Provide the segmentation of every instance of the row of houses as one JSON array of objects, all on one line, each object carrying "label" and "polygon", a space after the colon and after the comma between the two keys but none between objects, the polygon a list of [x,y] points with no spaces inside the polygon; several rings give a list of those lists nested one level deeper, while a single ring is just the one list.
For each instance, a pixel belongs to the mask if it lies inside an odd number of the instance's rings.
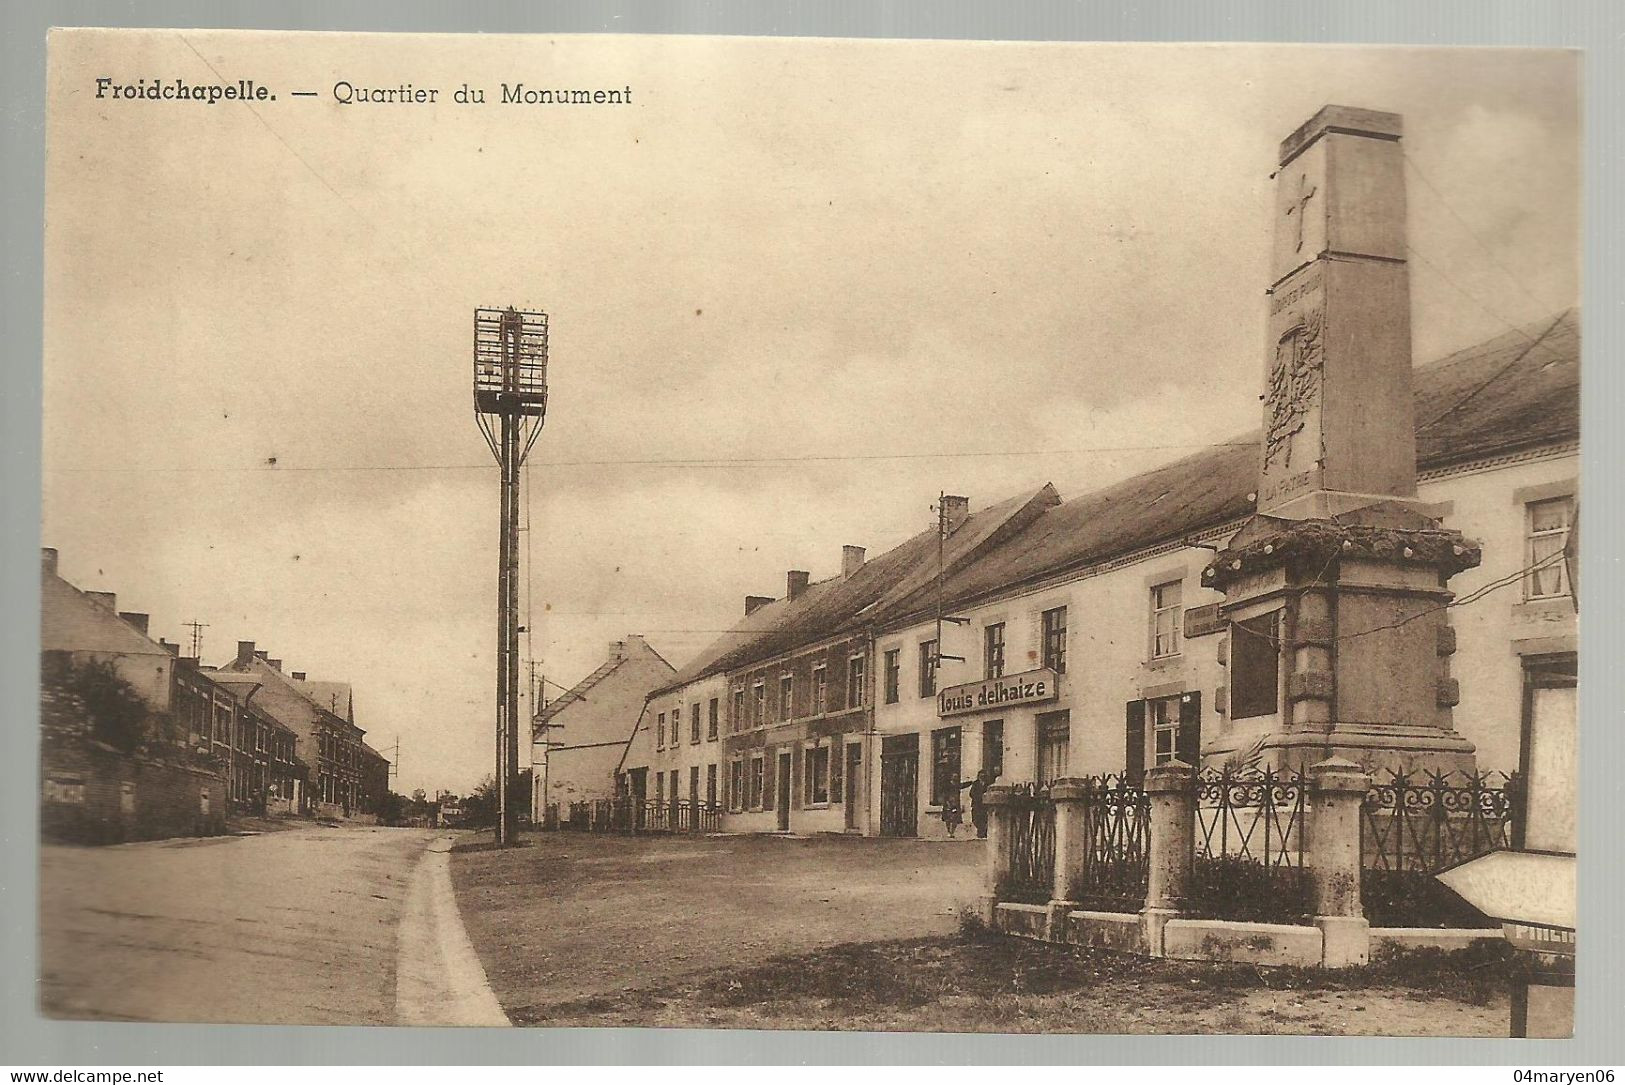
[{"label": "row of houses", "polygon": [[[1203,568],[1257,510],[1259,437],[1255,434],[1089,493],[1067,496],[1048,484],[977,508],[965,497],[944,497],[938,525],[871,559],[862,546],[844,546],[837,571],[823,580],[791,569],[781,596],[747,595],[735,627],[676,671],[639,637],[614,644],[606,664],[542,713],[535,736],[536,806],[626,795],[639,802],[710,804],[725,830],[943,836],[943,807],[979,769],[1002,783],[1045,782],[1063,776],[1138,772],[1173,758],[1209,766],[1241,757],[1283,719],[1287,689],[1278,636],[1233,637]],[[1473,602],[1450,609],[1449,687],[1456,731],[1473,745],[1479,770],[1511,772],[1521,764],[1530,682],[1577,675],[1577,631],[1569,564],[1547,560],[1566,547],[1575,521],[1579,464],[1579,326],[1573,311],[1414,369],[1418,496],[1435,520],[1482,545],[1483,563],[1450,580],[1455,599]]]},{"label": "row of houses", "polygon": [[81,590],[59,575],[57,551],[42,549],[42,821],[48,834],[85,839],[123,839],[224,831],[228,816],[291,814],[371,818],[381,812],[388,794],[389,762],[364,741],[349,683],[310,680],[305,672],[290,671],[251,641],[239,642],[235,658],[218,667],[181,654],[179,643],[151,638],[147,613],[119,611],[114,593]]}]

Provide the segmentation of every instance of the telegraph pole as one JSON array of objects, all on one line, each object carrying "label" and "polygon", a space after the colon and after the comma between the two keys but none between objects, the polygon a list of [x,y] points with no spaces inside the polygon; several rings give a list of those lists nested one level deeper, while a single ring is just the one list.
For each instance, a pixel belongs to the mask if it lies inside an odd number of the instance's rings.
[{"label": "telegraph pole", "polygon": [[192,630],[190,658],[201,660],[202,629],[208,628],[208,623],[201,623],[195,619],[183,625]]},{"label": "telegraph pole", "polygon": [[500,468],[500,508],[498,564],[496,726],[497,844],[505,846],[516,843],[517,812],[513,803],[519,763],[519,630],[518,617],[520,469],[545,420],[548,319],[545,313],[510,309],[476,309],[474,340],[474,388],[476,419]]}]

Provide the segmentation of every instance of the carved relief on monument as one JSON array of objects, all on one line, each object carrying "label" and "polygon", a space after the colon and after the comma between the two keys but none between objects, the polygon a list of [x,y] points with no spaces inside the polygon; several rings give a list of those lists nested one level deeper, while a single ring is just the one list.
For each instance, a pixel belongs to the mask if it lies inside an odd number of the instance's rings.
[{"label": "carved relief on monument", "polygon": [[1317,404],[1323,355],[1322,337],[1323,315],[1319,307],[1311,307],[1294,314],[1297,318],[1278,336],[1266,390],[1265,467],[1291,468],[1294,439],[1304,428],[1309,411]]}]

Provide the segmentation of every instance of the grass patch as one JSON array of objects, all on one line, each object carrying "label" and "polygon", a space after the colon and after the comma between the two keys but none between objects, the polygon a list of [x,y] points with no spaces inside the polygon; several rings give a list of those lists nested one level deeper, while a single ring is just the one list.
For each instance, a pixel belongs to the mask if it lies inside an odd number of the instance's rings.
[{"label": "grass patch", "polygon": [[1141,1026],[1172,1007],[1183,1015],[1205,1014],[1203,1028],[1226,1033],[1269,1031],[1269,1023],[1241,1015],[1234,1003],[1249,992],[1282,992],[1298,998],[1326,992],[1384,992],[1417,999],[1447,999],[1484,1007],[1505,990],[1511,951],[1495,943],[1452,952],[1429,948],[1391,952],[1364,968],[1337,970],[1165,961],[1074,947],[1059,947],[996,935],[968,919],[960,935],[889,942],[841,944],[813,953],[776,956],[723,974],[694,976],[677,983],[509,1010],[517,1025],[627,1023],[679,1026],[813,1028],[930,1028],[981,1031],[1155,1031]]}]

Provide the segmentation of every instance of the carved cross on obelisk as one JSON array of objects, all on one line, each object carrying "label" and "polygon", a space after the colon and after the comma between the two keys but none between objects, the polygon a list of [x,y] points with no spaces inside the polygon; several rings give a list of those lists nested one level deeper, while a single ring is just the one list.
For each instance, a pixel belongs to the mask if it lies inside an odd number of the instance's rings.
[{"label": "carved cross on obelisk", "polygon": [[1298,194],[1287,207],[1285,212],[1287,216],[1297,215],[1295,251],[1301,252],[1304,239],[1304,214],[1307,204],[1316,194],[1318,187],[1310,184],[1306,173],[1301,173],[1298,185]]}]

